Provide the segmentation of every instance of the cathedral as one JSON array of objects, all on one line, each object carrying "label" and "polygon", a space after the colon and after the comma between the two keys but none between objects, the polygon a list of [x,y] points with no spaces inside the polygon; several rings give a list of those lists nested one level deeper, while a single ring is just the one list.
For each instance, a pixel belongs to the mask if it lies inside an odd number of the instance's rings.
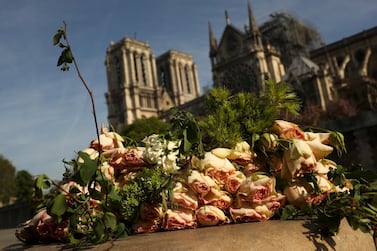
[{"label": "cathedral", "polygon": [[[324,46],[318,32],[302,23],[288,14],[280,13],[271,14],[271,19],[260,26],[256,23],[250,3],[247,7],[248,23],[242,30],[233,25],[227,11],[225,11],[225,28],[220,40],[215,38],[209,23],[209,57],[212,69],[213,87],[226,87],[233,92],[245,91],[257,93],[263,89],[265,81],[270,80],[278,83],[284,81],[290,83],[304,104],[315,104],[323,111],[340,99],[350,101],[360,111],[377,109],[377,26]],[[125,38],[116,43],[111,43],[106,52],[106,66],[108,82],[108,90],[106,97],[108,108],[108,122],[118,130],[121,125],[132,123],[135,119],[151,117],[163,117],[172,106],[200,115],[204,113],[206,99],[201,95],[196,65],[191,55],[174,50],[170,50],[156,58],[148,43],[129,38]]]},{"label": "cathedral", "polygon": [[200,88],[196,65],[193,60],[192,56],[186,53],[174,50],[170,50],[156,58],[148,43],[129,38],[125,38],[116,43],[112,42],[107,50],[105,63],[106,67],[108,83],[108,90],[105,95],[108,108],[108,123],[118,130],[122,125],[131,123],[137,119],[152,117],[159,117],[161,113],[173,107],[181,105],[200,96]]}]

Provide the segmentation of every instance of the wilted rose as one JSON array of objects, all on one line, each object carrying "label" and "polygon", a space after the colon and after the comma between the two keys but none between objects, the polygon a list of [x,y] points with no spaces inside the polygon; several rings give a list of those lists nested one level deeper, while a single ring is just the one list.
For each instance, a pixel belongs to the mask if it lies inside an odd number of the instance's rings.
[{"label": "wilted rose", "polygon": [[215,206],[209,205],[205,205],[201,207],[196,211],[196,216],[198,223],[202,226],[213,226],[227,223],[230,221],[229,220],[226,216],[222,210]]},{"label": "wilted rose", "polygon": [[[109,132],[107,128],[103,125],[102,124],[101,132],[99,138],[100,142],[96,139],[91,142],[90,147],[97,149],[97,150],[100,149],[104,151],[109,150],[116,148],[123,148],[123,139],[120,135],[115,132]],[[99,142],[101,145],[99,146]]]},{"label": "wilted rose", "polygon": [[177,182],[173,190],[173,202],[179,206],[182,207],[190,209],[195,210],[198,208],[198,198],[196,194],[190,189],[189,189],[180,182]]},{"label": "wilted rose", "polygon": [[209,193],[212,187],[216,187],[217,185],[215,181],[210,177],[201,173],[194,169],[188,177],[187,180],[188,185],[198,194],[202,197]]},{"label": "wilted rose", "polygon": [[330,154],[333,150],[333,147],[330,146],[322,143],[317,139],[309,141],[306,141],[307,145],[308,144],[312,151],[316,159],[319,160],[324,158]]},{"label": "wilted rose", "polygon": [[225,191],[216,189],[217,188],[211,188],[211,191],[203,197],[203,200],[204,204],[210,204],[224,210],[228,208],[229,208],[232,203],[232,199],[230,195]]},{"label": "wilted rose", "polygon": [[298,177],[301,173],[311,172],[316,166],[316,160],[314,154],[309,146],[306,141],[294,139],[287,150],[284,151],[283,160],[283,164],[281,174],[282,178],[290,179]]},{"label": "wilted rose", "polygon": [[265,200],[272,195],[276,193],[275,188],[275,184],[276,182],[274,177],[270,177],[266,175],[255,174],[246,178],[239,188],[238,195],[242,200],[260,204]]},{"label": "wilted rose", "polygon": [[243,182],[246,178],[246,177],[242,172],[238,171],[236,171],[236,172],[228,176],[228,177],[225,183],[225,186],[224,186],[227,191],[232,194],[236,193]]},{"label": "wilted rose", "polygon": [[163,213],[162,206],[159,204],[155,204],[151,205],[151,204],[142,203],[140,206],[139,211],[139,215],[140,219],[147,221],[158,220],[161,218],[162,218]]},{"label": "wilted rose", "polygon": [[255,154],[251,151],[250,146],[246,141],[242,141],[244,142],[238,142],[235,146],[235,147],[231,149],[227,148],[216,148],[211,150],[211,153],[220,158],[224,159],[226,158],[230,160],[240,164],[245,165],[248,163],[250,163],[255,156]]},{"label": "wilted rose", "polygon": [[196,228],[197,226],[197,222],[195,218],[195,214],[193,210],[182,208],[178,208],[176,209],[168,209],[165,213],[163,220],[162,228],[166,230],[175,230],[191,228]]},{"label": "wilted rose", "polygon": [[133,223],[132,228],[133,233],[137,234],[144,233],[151,233],[159,231],[161,228],[161,222],[158,220],[144,220],[139,218]]},{"label": "wilted rose", "polygon": [[266,221],[275,214],[264,205],[259,205],[255,207],[253,207],[251,203],[244,202],[242,206],[238,208],[235,208],[231,207],[229,211],[232,218],[235,223],[242,223],[260,221]]},{"label": "wilted rose", "polygon": [[201,170],[202,170],[204,174],[209,176],[215,180],[217,184],[222,185],[224,185],[228,176],[236,171],[235,167],[232,164],[228,159],[224,158],[220,158],[213,154],[209,152],[208,151],[205,155],[204,159],[201,160]]},{"label": "wilted rose", "polygon": [[268,133],[263,133],[260,137],[261,146],[263,150],[267,152],[271,152],[275,150],[277,148],[278,144],[278,137],[276,134]]},{"label": "wilted rose", "polygon": [[46,209],[43,209],[43,210],[36,214],[32,219],[30,223],[30,226],[34,228],[37,234],[39,239],[44,242],[55,241],[62,242],[66,242],[68,239],[69,232],[68,231],[68,222],[67,220],[60,222],[62,223],[58,223],[47,213]]},{"label": "wilted rose", "polygon": [[140,149],[136,148],[118,148],[111,151],[111,155],[109,159],[109,164],[113,167],[114,167],[117,172],[120,172],[124,170],[129,171],[139,170],[145,167],[149,166],[149,165],[142,157],[143,152]]},{"label": "wilted rose", "polygon": [[280,137],[278,138],[287,139],[305,139],[305,133],[300,129],[298,125],[287,121],[281,120],[275,120],[272,130],[275,133]]}]

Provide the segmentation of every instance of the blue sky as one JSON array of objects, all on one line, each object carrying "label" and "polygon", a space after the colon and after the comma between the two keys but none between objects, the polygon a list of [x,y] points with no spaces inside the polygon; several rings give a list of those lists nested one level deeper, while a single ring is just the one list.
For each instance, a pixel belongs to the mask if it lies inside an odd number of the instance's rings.
[{"label": "blue sky", "polygon": [[[64,171],[63,158],[68,160],[74,157],[77,151],[87,147],[90,141],[95,138],[95,132],[89,97],[76,76],[74,71],[62,72],[55,65],[60,52],[59,48],[52,45],[52,37],[65,20],[67,24],[68,34],[73,51],[83,75],[94,94],[99,123],[107,123],[107,109],[104,97],[107,87],[106,73],[104,63],[106,50],[111,40],[118,41],[125,37],[135,37],[140,40],[148,42],[157,56],[172,48],[192,54],[198,67],[199,80],[203,89],[212,85],[210,64],[208,56],[208,22],[210,22],[215,36],[219,39],[225,27],[225,18],[224,11],[227,10],[232,24],[242,30],[247,21],[247,0],[149,0],[111,0],[107,1],[93,0],[67,0],[63,1],[45,0],[0,0],[0,119],[0,154],[9,159],[18,170],[27,170],[34,175],[44,173],[53,178],[60,179]],[[376,26],[377,2],[373,0],[319,0],[315,1],[293,0],[250,0],[256,21],[260,24],[267,20],[271,13],[283,11],[292,13],[317,28],[326,43],[330,43],[372,27]]]}]

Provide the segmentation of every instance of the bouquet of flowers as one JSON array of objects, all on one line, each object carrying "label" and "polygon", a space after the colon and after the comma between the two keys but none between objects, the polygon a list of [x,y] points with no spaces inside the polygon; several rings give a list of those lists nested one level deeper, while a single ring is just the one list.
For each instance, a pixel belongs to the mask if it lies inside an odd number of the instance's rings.
[{"label": "bouquet of flowers", "polygon": [[[139,144],[133,144],[104,125],[96,138],[71,161],[64,161],[66,169],[62,181],[58,183],[42,174],[35,180],[35,197],[40,202],[37,214],[16,232],[17,238],[26,243],[55,242],[70,242],[74,244],[97,243],[132,234],[145,233],[278,219],[288,220],[303,217],[316,225],[324,233],[336,234],[341,220],[345,217],[352,227],[372,234],[377,226],[377,174],[354,165],[346,169],[327,158],[335,150],[340,154],[346,150],[342,133],[325,130],[301,129],[297,124],[278,118],[288,113],[298,114],[299,102],[287,84],[267,82],[265,88],[257,97],[250,93],[232,94],[226,89],[213,89],[208,95],[208,115],[198,121],[192,114],[181,111],[173,114],[170,130],[165,134],[153,134],[148,136]],[[69,45],[58,44],[64,49],[58,63],[67,71],[67,64],[74,61]],[[65,29],[60,29],[53,39],[57,45],[62,37],[66,38]]]}]

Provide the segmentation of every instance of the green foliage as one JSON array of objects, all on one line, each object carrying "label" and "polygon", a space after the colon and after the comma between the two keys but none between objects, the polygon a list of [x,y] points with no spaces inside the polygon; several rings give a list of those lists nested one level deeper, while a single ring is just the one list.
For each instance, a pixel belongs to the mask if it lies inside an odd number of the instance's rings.
[{"label": "green foliage", "polygon": [[29,172],[25,170],[21,170],[16,173],[16,179],[15,177],[16,185],[16,196],[18,201],[29,202],[31,202],[34,191],[34,181],[33,177]]},{"label": "green foliage", "polygon": [[376,230],[377,222],[377,173],[370,170],[365,170],[359,166],[353,166],[349,168],[339,166],[335,169],[332,169],[328,174],[328,178],[334,182],[334,184],[342,188],[352,187],[352,189],[332,193],[328,194],[324,200],[317,204],[306,205],[298,209],[291,206],[282,208],[281,219],[293,219],[298,216],[304,216],[309,219],[312,223],[316,224],[323,234],[329,235],[333,235],[338,233],[341,220],[345,218],[353,229],[359,229],[366,233],[372,233]]},{"label": "green foliage", "polygon": [[66,27],[64,22],[64,26],[61,27],[53,37],[53,45],[57,45],[61,48],[63,49],[59,58],[58,59],[57,66],[61,66],[61,70],[64,71],[68,71],[69,69],[69,64],[73,63],[74,58],[69,45],[67,44],[69,43],[64,43],[64,39],[66,42]]},{"label": "green foliage", "polygon": [[258,135],[262,133],[272,126],[274,121],[285,114],[290,114],[297,115],[300,108],[300,104],[298,99],[290,87],[288,83],[282,83],[276,84],[270,80],[265,83],[265,89],[257,96],[251,93],[247,93],[243,92],[232,95],[229,90],[218,88],[213,89],[208,95],[208,116],[200,121],[200,125],[204,132],[209,148],[214,146],[223,147],[232,147],[238,142],[245,140],[253,145]]},{"label": "green foliage", "polygon": [[81,185],[86,186],[92,179],[99,165],[98,158],[94,159],[94,160],[90,158],[89,154],[83,152],[79,152],[78,155],[82,160],[83,158],[83,162],[79,163],[78,164],[78,169],[75,175],[74,180],[77,182]]},{"label": "green foliage", "polygon": [[112,210],[112,212],[117,212],[120,216],[122,222],[126,223],[126,226],[130,227],[130,225],[137,215],[140,206],[144,201],[151,204],[161,202],[162,198],[161,196],[161,192],[167,189],[171,189],[172,184],[171,177],[166,175],[161,169],[144,169],[137,174],[135,178],[129,181],[123,186],[119,192],[119,198],[115,199],[110,199],[110,207]]},{"label": "green foliage", "polygon": [[169,131],[169,138],[177,139],[181,141],[179,148],[180,154],[187,156],[190,155],[195,155],[201,158],[204,154],[204,150],[202,142],[202,135],[198,123],[192,114],[188,112],[182,111],[172,110],[173,116],[170,122],[171,123],[171,127]]},{"label": "green foliage", "polygon": [[9,203],[10,199],[14,196],[16,195],[15,190],[16,189],[15,182],[15,175],[16,169],[11,162],[2,155],[0,153],[0,174],[1,172],[0,179],[0,202],[4,203],[5,204]]},{"label": "green foliage", "polygon": [[155,117],[151,117],[149,118],[144,118],[135,120],[132,124],[124,126],[121,130],[120,133],[128,138],[132,139],[133,140],[137,142],[135,143],[141,143],[142,139],[143,139],[147,136],[154,134],[166,134],[169,128],[169,124]]}]

